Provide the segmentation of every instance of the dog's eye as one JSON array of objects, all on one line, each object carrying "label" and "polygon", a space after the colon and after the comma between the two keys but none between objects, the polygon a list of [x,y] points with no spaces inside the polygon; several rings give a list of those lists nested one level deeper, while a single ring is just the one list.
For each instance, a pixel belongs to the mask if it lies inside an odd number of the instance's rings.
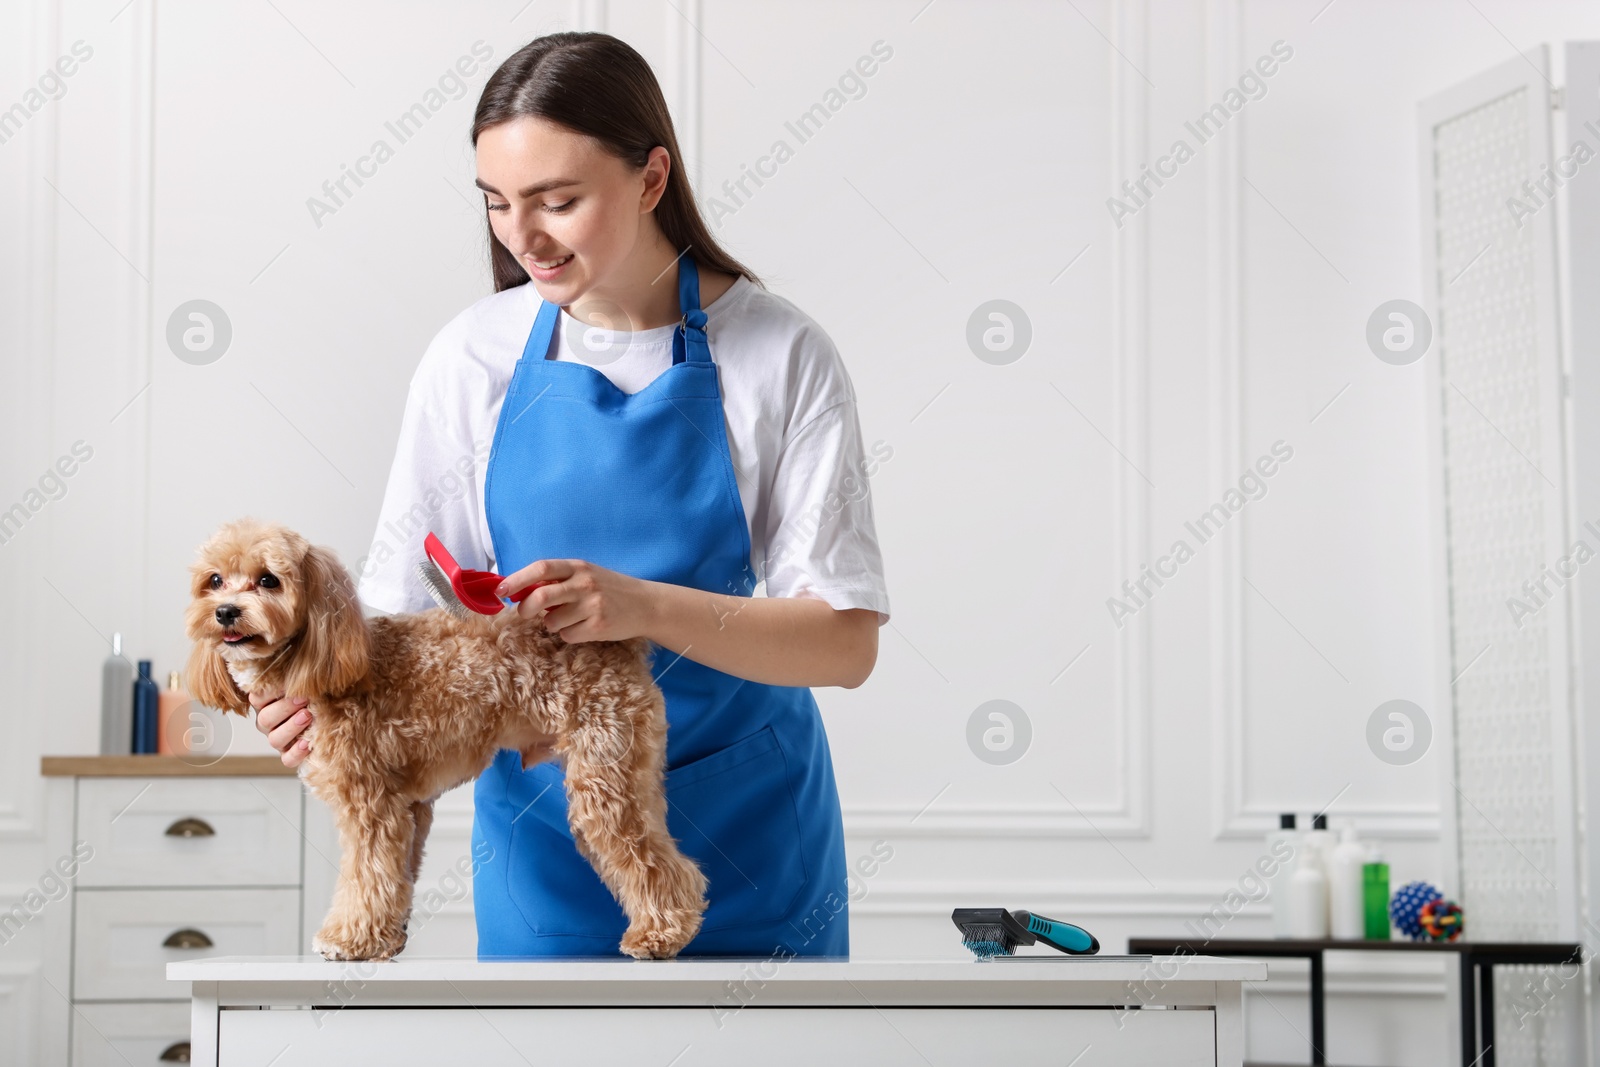
[{"label": "dog's eye", "polygon": [[224,584],[220,574],[214,573],[209,577],[209,588],[214,590],[221,588]]},{"label": "dog's eye", "polygon": [[270,573],[264,573],[260,578],[258,584],[263,588],[276,588],[280,586],[279,578]]}]

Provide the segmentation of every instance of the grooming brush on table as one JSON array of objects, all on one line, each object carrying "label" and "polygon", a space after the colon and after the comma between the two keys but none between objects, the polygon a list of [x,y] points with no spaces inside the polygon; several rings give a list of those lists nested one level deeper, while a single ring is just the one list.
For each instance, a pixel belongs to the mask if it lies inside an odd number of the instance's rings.
[{"label": "grooming brush on table", "polygon": [[[466,618],[471,613],[494,615],[503,610],[505,604],[494,592],[503,579],[497,573],[460,567],[435,535],[429,532],[423,545],[428,558],[418,564],[417,570],[424,587],[437,604],[457,617]],[[550,581],[536,583],[513,593],[509,599],[518,604],[539,586],[556,583]]]},{"label": "grooming brush on table", "polygon": [[1073,924],[1051,919],[1022,910],[1013,913],[1003,908],[956,908],[951,918],[961,933],[964,945],[980,959],[1014,955],[1016,947],[1042,943],[1070,955],[1093,955],[1099,953],[1099,941],[1086,930]]}]

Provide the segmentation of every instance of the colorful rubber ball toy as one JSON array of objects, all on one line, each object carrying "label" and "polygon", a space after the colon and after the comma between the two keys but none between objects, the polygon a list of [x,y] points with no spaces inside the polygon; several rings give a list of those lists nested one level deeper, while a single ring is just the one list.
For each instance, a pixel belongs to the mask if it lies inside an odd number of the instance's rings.
[{"label": "colorful rubber ball toy", "polygon": [[1430,940],[1429,936],[1422,926],[1420,917],[1424,906],[1444,898],[1440,890],[1427,882],[1417,881],[1404,884],[1392,895],[1389,909],[1391,919],[1395,927],[1408,938],[1415,941]]},{"label": "colorful rubber ball toy", "polygon": [[1427,938],[1433,941],[1452,941],[1461,936],[1464,931],[1464,919],[1460,906],[1454,902],[1440,898],[1424,904],[1418,914],[1418,925]]}]

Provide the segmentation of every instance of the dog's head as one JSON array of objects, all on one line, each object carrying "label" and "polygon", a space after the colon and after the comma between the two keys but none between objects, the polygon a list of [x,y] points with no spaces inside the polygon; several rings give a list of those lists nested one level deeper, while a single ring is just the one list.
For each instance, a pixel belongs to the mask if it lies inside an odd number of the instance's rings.
[{"label": "dog's head", "polygon": [[186,636],[194,643],[186,673],[189,692],[204,705],[245,714],[250,706],[229,672],[229,666],[262,680],[277,679],[286,695],[316,697],[340,694],[368,674],[370,640],[350,577],[331,551],[310,544],[298,534],[281,526],[244,519],[223,526],[200,549],[191,570],[191,602],[185,614]]}]

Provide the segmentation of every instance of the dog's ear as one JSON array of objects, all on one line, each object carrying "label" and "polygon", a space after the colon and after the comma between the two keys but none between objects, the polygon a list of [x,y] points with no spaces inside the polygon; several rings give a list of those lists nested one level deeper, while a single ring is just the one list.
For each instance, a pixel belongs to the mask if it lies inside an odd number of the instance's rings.
[{"label": "dog's ear", "polygon": [[290,696],[322,697],[340,694],[365,677],[369,671],[370,636],[350,576],[330,550],[312,546],[302,560],[302,593],[307,599],[307,618],[305,628],[286,670],[283,683],[284,693]]},{"label": "dog's ear", "polygon": [[217,650],[198,641],[193,647],[185,670],[185,682],[188,693],[201,704],[222,711],[230,711],[243,715],[248,715],[249,705],[246,695],[241,692],[228,671],[225,662]]}]

